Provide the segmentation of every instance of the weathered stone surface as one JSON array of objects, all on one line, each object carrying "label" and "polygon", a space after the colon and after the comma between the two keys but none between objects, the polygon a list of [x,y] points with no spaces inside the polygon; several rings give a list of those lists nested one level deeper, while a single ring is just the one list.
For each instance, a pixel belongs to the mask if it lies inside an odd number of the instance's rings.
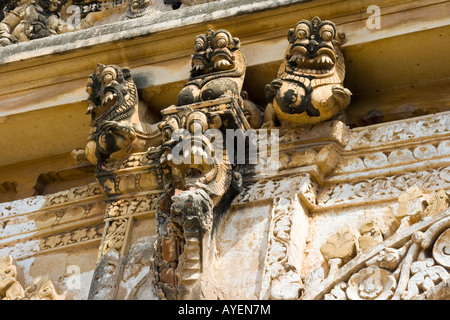
[{"label": "weathered stone surface", "polygon": [[[369,14],[361,4],[327,1],[231,1],[191,1],[178,9],[151,15],[145,1],[116,8],[108,17],[93,14],[85,22],[99,25],[70,33],[49,36],[0,48],[1,126],[3,151],[0,174],[0,239],[0,297],[36,299],[254,299],[399,300],[449,299],[449,208],[450,172],[448,71],[444,38],[448,37],[448,3],[392,0],[381,3],[383,28],[374,30],[365,22]],[[317,118],[311,106],[298,110],[321,123],[285,122],[282,127],[260,128],[265,85],[271,82],[283,57],[288,29],[299,20],[316,16],[325,19],[315,20],[322,43],[334,26],[345,31],[349,41],[341,46],[346,58],[346,85],[354,94],[354,99],[339,119]],[[262,160],[256,164],[227,163],[228,156],[236,151],[225,145],[226,153],[204,152],[213,142],[192,135],[212,129],[224,132],[237,129],[267,136],[278,143],[269,156],[259,149]],[[317,96],[330,98],[321,107],[336,108],[334,95],[344,95],[339,107],[346,108],[348,93],[331,79],[314,87]],[[293,65],[302,68],[304,82],[328,68],[313,69],[318,62],[302,61],[294,40],[292,52],[287,52]],[[172,152],[179,145],[170,135],[180,128],[191,133],[192,153],[183,153],[181,163],[177,163]],[[82,152],[88,134],[76,114],[84,114],[87,99],[94,122],[89,151]],[[96,126],[95,121],[112,106],[119,116],[106,119],[111,122]],[[141,98],[132,105],[138,112],[121,119],[134,92]],[[91,79],[88,96],[84,91],[85,81],[97,62],[103,63]],[[320,64],[330,65],[333,56],[320,56]],[[417,39],[424,48],[443,48],[439,50],[417,50]],[[286,90],[279,95],[279,102],[288,96]],[[305,29],[298,28],[300,38]]]}]

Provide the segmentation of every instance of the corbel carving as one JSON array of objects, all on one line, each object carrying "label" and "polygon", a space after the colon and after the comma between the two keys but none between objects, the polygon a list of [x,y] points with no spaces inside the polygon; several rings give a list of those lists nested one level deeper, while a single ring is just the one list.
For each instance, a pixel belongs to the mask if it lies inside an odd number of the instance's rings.
[{"label": "corbel carving", "polygon": [[[211,101],[179,107],[173,107],[163,110],[163,121],[160,126],[165,141],[161,148],[162,155],[160,161],[163,168],[166,193],[171,196],[160,199],[160,205],[163,210],[158,211],[158,224],[168,226],[160,235],[160,244],[163,248],[160,257],[160,279],[164,283],[166,294],[169,298],[178,298],[189,299],[201,297],[200,279],[202,268],[202,248],[207,247],[214,217],[214,211],[233,191],[239,179],[239,174],[234,172],[219,129],[223,129],[224,123],[233,124],[234,128],[249,128],[241,108],[234,98],[224,98]],[[172,243],[182,244],[182,250],[177,244],[171,251],[178,252],[175,258],[165,261],[167,246],[163,246],[162,241],[163,236]],[[215,147],[207,133],[208,129],[216,129],[220,135],[215,138]],[[182,140],[175,139],[175,134],[181,132],[186,134]],[[167,292],[177,289],[175,295]]]},{"label": "corbel carving", "polygon": [[294,28],[289,30],[288,36],[289,44],[283,62],[280,67],[276,78],[266,87],[266,97],[269,103],[266,109],[264,119],[266,126],[275,126],[278,122],[299,125],[314,124],[334,118],[349,105],[351,92],[343,86],[345,71],[344,57],[340,49],[341,43],[344,39],[344,35],[337,32],[336,27],[333,22],[315,17],[312,21],[304,20],[299,21]]},{"label": "corbel carving", "polygon": [[[91,131],[84,152],[86,158],[96,166],[95,175],[107,200],[104,229],[98,255],[97,265],[89,293],[89,299],[112,299],[116,297],[122,262],[130,245],[130,235],[132,231],[135,216],[149,215],[156,207],[156,199],[160,186],[161,175],[159,167],[160,148],[153,146],[159,144],[161,135],[156,125],[148,122],[148,111],[145,106],[140,103],[136,86],[132,78],[130,70],[113,65],[97,64],[94,73],[89,76],[86,90],[89,95],[87,113],[91,115]],[[79,150],[76,155],[80,156]]]},{"label": "corbel carving", "polygon": [[148,128],[140,121],[145,115],[140,107],[137,89],[131,75],[131,71],[127,68],[123,68],[113,65],[97,64],[94,73],[89,76],[86,90],[89,95],[87,113],[91,115],[91,131],[85,149],[86,158],[92,163],[97,165],[97,171],[101,171],[108,161],[115,162],[125,159],[133,153],[146,151],[150,145],[152,139],[157,139],[158,132],[152,131],[152,127]]},{"label": "corbel carving", "polygon": [[242,185],[241,176],[229,155],[224,137],[227,129],[239,129],[245,136],[245,131],[261,123],[252,120],[261,116],[257,106],[243,99],[242,85],[245,74],[245,58],[239,49],[240,41],[225,30],[214,31],[210,30],[205,34],[200,35],[195,38],[191,77],[178,96],[178,106],[172,106],[162,111],[163,118],[160,127],[164,141],[161,147],[161,160],[166,194],[159,201],[160,206],[158,212],[158,260],[159,284],[168,299],[198,299],[203,297],[202,288],[202,273],[208,254],[205,250],[210,244],[214,220],[229,200],[239,193]]}]

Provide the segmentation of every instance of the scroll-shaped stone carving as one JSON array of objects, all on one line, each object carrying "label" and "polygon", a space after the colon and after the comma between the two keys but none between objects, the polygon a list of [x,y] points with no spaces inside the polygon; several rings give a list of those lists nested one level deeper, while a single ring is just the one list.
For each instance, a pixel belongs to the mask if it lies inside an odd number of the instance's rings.
[{"label": "scroll-shaped stone carving", "polygon": [[4,19],[0,22],[0,45],[5,46],[13,43],[27,41],[67,32],[75,30],[72,26],[63,21],[59,16],[59,12],[67,0],[40,0],[36,1],[26,0],[16,0],[15,3],[11,3],[7,8],[12,8],[5,15]]},{"label": "scroll-shaped stone carving", "polygon": [[2,256],[0,259],[0,300],[63,300],[65,295],[59,295],[56,290],[52,282],[47,275],[37,277],[32,284],[31,284],[24,290],[17,278],[17,267],[12,256]]},{"label": "scroll-shaped stone carving", "polygon": [[284,60],[280,67],[276,78],[266,87],[266,97],[269,103],[265,113],[265,121],[267,126],[274,126],[277,118],[281,123],[292,123],[298,125],[313,124],[331,119],[337,115],[349,105],[351,92],[343,86],[345,71],[344,57],[339,47],[344,37],[343,34],[338,34],[334,23],[328,20],[322,21],[317,17],[311,20],[300,20],[293,29],[289,30],[288,36],[289,44]]},{"label": "scroll-shaped stone carving", "polygon": [[87,113],[91,115],[91,131],[86,145],[85,152],[87,159],[94,164],[103,165],[109,161],[117,161],[125,158],[132,153],[146,151],[148,147],[148,142],[151,137],[151,126],[140,121],[144,116],[139,109],[139,102],[137,88],[131,76],[131,71],[127,68],[123,68],[113,65],[105,65],[98,63],[93,74],[89,76],[86,90],[89,95]]},{"label": "scroll-shaped stone carving", "polygon": [[2,256],[0,259],[0,300],[16,300],[20,299],[24,297],[24,291],[17,279],[17,267],[14,262],[13,258],[10,256]]}]

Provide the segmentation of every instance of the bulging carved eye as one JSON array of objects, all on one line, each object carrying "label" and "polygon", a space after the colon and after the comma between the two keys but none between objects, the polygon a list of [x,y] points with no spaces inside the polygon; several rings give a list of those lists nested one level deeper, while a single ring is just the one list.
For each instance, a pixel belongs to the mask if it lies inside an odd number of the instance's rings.
[{"label": "bulging carved eye", "polygon": [[112,68],[110,67],[108,67],[104,69],[102,73],[103,78],[103,82],[107,85],[109,85],[112,81],[116,79],[117,75],[116,71]]},{"label": "bulging carved eye", "polygon": [[103,79],[104,79],[105,84],[109,84],[113,79],[113,76],[110,74],[106,74]]},{"label": "bulging carved eye", "polygon": [[103,76],[103,80],[106,85],[110,84],[115,78],[115,75],[111,73],[107,73]]},{"label": "bulging carved eye", "polygon": [[329,41],[333,39],[334,37],[334,30],[331,26],[327,25],[325,25],[320,31],[320,37],[325,41]]},{"label": "bulging carved eye", "polygon": [[170,128],[165,128],[163,131],[163,136],[166,141],[168,141],[172,138],[172,134],[173,130]]},{"label": "bulging carved eye", "polygon": [[296,35],[297,39],[304,39],[309,37],[310,33],[309,27],[305,24],[299,24],[296,28]]},{"label": "bulging carved eye", "polygon": [[91,77],[89,77],[86,84],[86,92],[89,94],[87,95],[91,95],[93,91],[93,81]]},{"label": "bulging carved eye", "polygon": [[199,38],[195,40],[194,46],[194,50],[196,51],[200,51],[205,48],[204,47],[205,43],[203,39]]},{"label": "bulging carved eye", "polygon": [[217,35],[216,42],[216,46],[219,48],[223,48],[227,46],[228,44],[228,40],[225,34],[220,33]]}]

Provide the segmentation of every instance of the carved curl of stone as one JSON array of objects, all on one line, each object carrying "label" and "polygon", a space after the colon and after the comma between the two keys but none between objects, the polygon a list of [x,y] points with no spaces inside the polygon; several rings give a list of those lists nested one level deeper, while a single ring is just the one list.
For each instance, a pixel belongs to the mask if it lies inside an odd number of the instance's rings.
[{"label": "carved curl of stone", "polygon": [[31,284],[24,290],[17,278],[17,267],[14,260],[11,256],[2,256],[0,259],[0,300],[63,300],[65,295],[59,295],[56,290],[52,282],[47,275],[38,277],[34,280],[33,284]]},{"label": "carved curl of stone", "polygon": [[53,35],[67,32],[75,30],[72,26],[66,23],[60,18],[59,13],[62,7],[68,0],[15,0],[6,7],[4,19],[0,23],[0,46],[5,46],[14,43],[28,41]]},{"label": "carved curl of stone", "polygon": [[269,103],[265,113],[265,119],[266,126],[275,126],[277,119],[282,123],[291,123],[297,125],[313,124],[334,118],[349,105],[351,92],[342,86],[345,74],[345,67],[343,54],[340,50],[340,45],[344,34],[338,34],[334,23],[328,20],[322,21],[317,17],[310,21],[306,20],[299,21],[294,28],[289,30],[288,37],[289,43],[284,60],[279,69],[277,76],[266,88],[266,97]]}]

